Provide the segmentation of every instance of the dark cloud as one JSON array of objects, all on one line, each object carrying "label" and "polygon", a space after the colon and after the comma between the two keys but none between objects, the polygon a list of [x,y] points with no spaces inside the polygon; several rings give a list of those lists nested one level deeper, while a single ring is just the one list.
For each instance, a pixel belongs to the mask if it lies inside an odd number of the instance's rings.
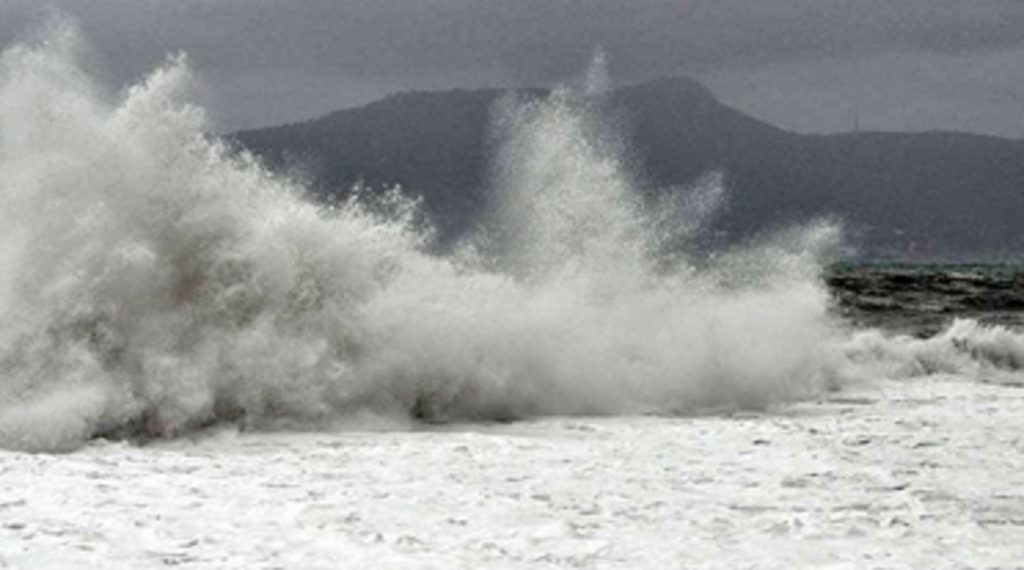
[{"label": "dark cloud", "polygon": [[728,103],[785,128],[805,132],[837,132],[859,127],[866,130],[955,130],[979,132],[1024,139],[1024,46],[990,51],[957,54],[883,53],[856,59],[826,62],[807,60],[766,65],[755,69],[718,71],[704,76],[705,82]]},{"label": "dark cloud", "polygon": [[[1024,2],[1017,0],[601,0],[306,0],[299,2],[280,0],[57,0],[52,4],[77,18],[116,81],[127,81],[161,61],[168,51],[186,50],[223,101],[242,101],[231,106],[219,105],[223,124],[228,127],[293,118],[368,99],[394,89],[491,84],[544,84],[576,74],[596,45],[608,52],[614,78],[627,83],[658,75],[691,74],[721,78],[730,73],[751,73],[793,65],[824,71],[893,54],[966,60],[1024,47]],[[8,0],[0,6],[0,41],[8,42],[23,28],[46,13],[34,0]],[[896,74],[885,81],[900,81]]]}]

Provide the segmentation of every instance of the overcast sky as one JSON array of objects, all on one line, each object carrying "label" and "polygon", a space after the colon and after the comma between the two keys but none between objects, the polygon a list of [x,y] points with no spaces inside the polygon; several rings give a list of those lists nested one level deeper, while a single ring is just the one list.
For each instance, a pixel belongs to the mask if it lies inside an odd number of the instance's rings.
[{"label": "overcast sky", "polygon": [[[613,82],[624,84],[664,75],[689,75],[704,81],[722,100],[779,126],[805,132],[847,131],[857,114],[863,129],[953,129],[1024,138],[1024,0],[56,0],[48,4],[78,19],[107,84],[116,86],[139,78],[172,51],[187,51],[204,82],[207,105],[219,130],[279,123],[318,115],[330,110],[360,104],[396,90],[489,86],[544,85],[578,76],[597,45],[607,53]],[[48,9],[41,0],[0,0],[0,43],[7,45],[44,19]]]}]

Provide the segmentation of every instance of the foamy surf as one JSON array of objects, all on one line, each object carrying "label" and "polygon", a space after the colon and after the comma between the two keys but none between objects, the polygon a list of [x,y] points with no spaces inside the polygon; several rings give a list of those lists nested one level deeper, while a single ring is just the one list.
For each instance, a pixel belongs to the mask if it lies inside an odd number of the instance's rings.
[{"label": "foamy surf", "polygon": [[115,102],[105,100],[75,61],[77,37],[64,26],[41,44],[10,47],[0,60],[0,345],[0,447],[40,450],[71,449],[100,434],[169,436],[218,421],[236,421],[247,427],[318,426],[365,414],[432,421],[499,420],[546,415],[675,413],[766,406],[819,393],[855,375],[848,338],[829,311],[830,299],[819,278],[820,256],[837,242],[837,229],[825,223],[785,232],[760,245],[724,253],[697,265],[681,252],[719,190],[713,177],[669,203],[685,206],[679,226],[664,223],[672,218],[638,201],[635,183],[621,160],[621,146],[586,99],[565,89],[543,99],[508,100],[496,110],[495,207],[489,234],[446,257],[428,252],[430,234],[414,222],[417,207],[395,192],[369,199],[359,196],[331,209],[308,201],[302,185],[266,171],[258,162],[207,136],[203,111],[187,99],[191,77],[185,57],[174,57]]}]

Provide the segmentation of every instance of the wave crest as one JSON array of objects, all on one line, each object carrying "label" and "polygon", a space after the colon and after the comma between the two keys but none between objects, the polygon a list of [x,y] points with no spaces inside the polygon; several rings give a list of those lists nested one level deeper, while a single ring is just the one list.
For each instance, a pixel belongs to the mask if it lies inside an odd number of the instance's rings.
[{"label": "wave crest", "polygon": [[[307,202],[302,186],[268,172],[250,156],[235,153],[205,134],[203,111],[187,101],[190,78],[186,57],[174,57],[115,103],[106,103],[75,63],[72,49],[51,45],[11,48],[0,59],[0,294],[0,447],[69,450],[100,434],[172,435],[219,420],[239,421],[248,426],[317,425],[364,412],[437,421],[511,419],[546,414],[677,413],[720,408],[759,407],[819,392],[837,382],[843,359],[827,293],[819,280],[819,249],[836,241],[837,231],[827,223],[781,234],[762,247],[740,249],[697,264],[685,255],[664,256],[664,243],[685,244],[686,236],[666,235],[668,225],[639,202],[616,140],[593,109],[567,90],[545,99],[509,102],[496,126],[502,145],[495,162],[499,247],[443,256],[428,253],[429,236],[413,222],[416,207],[393,192],[385,209],[358,197],[331,208]],[[700,204],[718,199],[720,179],[709,178],[698,188]]]}]

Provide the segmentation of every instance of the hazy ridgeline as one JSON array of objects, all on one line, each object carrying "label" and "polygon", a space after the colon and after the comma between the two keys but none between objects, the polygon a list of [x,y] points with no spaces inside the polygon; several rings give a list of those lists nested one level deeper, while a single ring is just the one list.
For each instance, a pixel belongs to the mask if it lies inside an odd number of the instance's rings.
[{"label": "hazy ridgeline", "polygon": [[[621,156],[638,179],[633,188],[653,201],[712,172],[722,173],[728,199],[688,248],[701,243],[719,249],[819,217],[842,219],[845,242],[859,258],[946,261],[1015,259],[1024,246],[1018,223],[1024,216],[1024,141],[949,132],[900,133],[854,132],[830,135],[802,135],[774,127],[725,105],[695,80],[669,78],[603,91],[587,102],[617,136],[629,142]],[[490,179],[498,141],[493,137],[494,109],[509,93],[498,89],[399,93],[362,107],[337,111],[308,121],[234,133],[229,137],[258,156],[273,168],[302,174],[316,195],[338,197],[360,180],[375,188],[401,184],[406,192],[423,198],[423,207],[434,222],[442,246],[471,234],[488,212],[494,187]],[[525,90],[523,97],[544,97],[546,90]]]},{"label": "hazy ridgeline", "polygon": [[819,262],[838,244],[838,229],[822,222],[788,230],[696,263],[685,252],[723,193],[714,175],[653,205],[641,199],[623,158],[623,143],[577,90],[566,88],[544,97],[509,97],[495,109],[492,199],[485,229],[468,236],[451,255],[430,254],[431,233],[413,204],[395,192],[363,193],[330,208],[308,201],[305,189],[207,136],[202,110],[188,102],[189,72],[185,58],[176,57],[117,99],[104,98],[76,61],[77,37],[64,25],[37,44],[10,47],[0,64],[0,447],[65,450],[102,434],[170,435],[224,419],[251,427],[322,426],[349,419],[502,420],[549,414],[676,413],[768,405],[817,393],[857,378],[939,372],[1014,374],[1021,341],[1014,333],[963,322],[934,340],[889,339],[874,331],[851,336],[829,311],[831,300],[819,277]]}]

